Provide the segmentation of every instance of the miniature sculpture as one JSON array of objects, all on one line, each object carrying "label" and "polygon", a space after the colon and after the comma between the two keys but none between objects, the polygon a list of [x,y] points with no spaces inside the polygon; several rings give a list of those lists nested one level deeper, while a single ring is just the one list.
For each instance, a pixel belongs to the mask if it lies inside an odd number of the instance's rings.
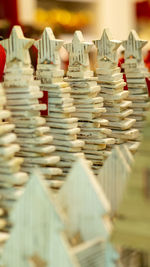
[{"label": "miniature sculpture", "polygon": [[97,53],[98,69],[97,67],[96,72],[98,79],[98,83],[101,87],[100,95],[104,98],[104,106],[106,109],[106,113],[103,114],[103,118],[108,119],[109,123],[108,126],[112,131],[111,136],[116,139],[116,144],[121,144],[127,142],[131,151],[135,152],[138,146],[138,142],[134,142],[138,137],[138,130],[132,128],[135,123],[135,119],[129,118],[129,116],[134,112],[131,108],[131,101],[127,101],[126,99],[128,95],[128,91],[124,91],[125,82],[124,82],[122,74],[117,64],[117,50],[121,43],[120,41],[113,40],[109,32],[105,29],[100,40],[95,40],[94,42],[97,48]]},{"label": "miniature sculpture", "polygon": [[71,95],[74,100],[74,102],[76,109],[75,116],[77,116],[79,120],[79,126],[81,130],[78,135],[85,143],[83,150],[87,159],[92,161],[94,173],[97,174],[104,161],[108,156],[110,154],[110,150],[115,141],[114,138],[108,138],[111,134],[111,130],[104,128],[108,123],[108,121],[100,117],[106,111],[103,105],[103,98],[99,96],[100,88],[97,84],[97,78],[93,77],[93,72],[89,68],[89,58],[88,53],[93,44],[84,41],[81,31],[76,31],[73,38],[72,43],[66,44],[64,46],[69,54],[69,66],[67,74],[68,78],[66,80],[70,83],[71,89]]},{"label": "miniature sculpture", "polygon": [[14,26],[11,33],[10,38],[5,40],[1,41],[1,45],[5,48],[6,52],[6,65],[7,67],[4,80],[4,85],[6,93],[7,99],[7,108],[11,110],[12,114],[12,122],[16,125],[15,132],[17,135],[19,143],[21,147],[21,151],[17,155],[24,158],[24,162],[22,166],[22,170],[30,173],[35,166],[40,167],[41,171],[48,179],[54,176],[61,174],[61,169],[57,168],[56,165],[59,160],[59,156],[53,156],[52,153],[56,148],[51,144],[53,139],[49,132],[49,128],[45,125],[46,123],[44,118],[40,117],[40,110],[45,109],[45,105],[39,104],[38,98],[42,97],[42,93],[39,88],[39,83],[33,79],[33,71],[30,65],[29,50],[28,52],[29,47],[33,44],[33,40],[24,38],[21,28],[18,26]]},{"label": "miniature sculpture", "polygon": [[[113,235],[112,236],[112,241],[124,249],[127,249],[131,251],[135,251],[147,254],[150,254],[150,212],[149,214],[150,206],[150,182],[149,184],[150,174],[149,160],[150,154],[150,112],[149,114],[147,123],[143,131],[143,139],[138,151],[135,157],[135,162],[132,171],[131,176],[128,182],[126,191],[121,205],[117,213],[118,215],[116,218]],[[149,266],[149,264],[139,265],[142,266]]]},{"label": "miniature sculpture", "polygon": [[[0,42],[6,53],[6,68],[4,80],[5,96],[2,86],[0,85],[0,180],[0,266],[7,267],[110,267],[121,266],[146,267],[150,266],[150,166],[149,162],[150,154],[150,110],[147,119],[147,125],[143,128],[147,112],[150,106],[145,78],[146,72],[143,63],[141,51],[146,42],[139,39],[135,31],[131,31],[128,40],[123,42],[125,50],[125,60],[124,67],[128,85],[128,92],[123,90],[125,83],[117,63],[117,50],[122,42],[113,40],[108,31],[104,30],[101,39],[93,41],[97,48],[98,67],[96,73],[98,77],[94,77],[89,65],[89,53],[93,43],[85,42],[80,31],[75,32],[72,42],[64,45],[69,55],[69,64],[67,77],[63,78],[64,72],[60,67],[59,49],[63,45],[63,41],[56,39],[50,27],[46,28],[43,33],[41,39],[35,42],[38,52],[38,62],[35,81],[30,62],[29,49],[35,41],[24,37],[20,26],[14,26],[9,38]],[[110,240],[110,235],[112,227],[111,220],[114,224],[114,231]],[[140,149],[135,156],[135,162],[132,153],[136,152],[138,145]],[[114,249],[111,241],[116,245],[118,252]],[[95,177],[90,169],[90,165],[94,173]],[[143,131],[143,140],[140,138]],[[131,177],[127,178],[132,170]]]},{"label": "miniature sculpture", "polygon": [[10,237],[3,248],[2,263],[4,266],[11,267],[28,267],[32,266],[41,267],[47,266],[45,267],[71,267],[76,266],[71,259],[71,253],[69,256],[69,251],[67,251],[67,246],[63,240],[63,236],[61,233],[63,230],[63,215],[62,217],[59,215],[57,206],[54,201],[52,193],[50,189],[48,189],[38,170],[32,174],[30,179],[27,185],[24,193],[19,200],[17,204],[15,209],[12,214],[11,219],[13,223],[13,227],[11,232]]},{"label": "miniature sculpture", "polygon": [[41,80],[41,90],[48,93],[48,113],[46,117],[45,115],[47,125],[51,127],[51,133],[53,137],[53,143],[56,147],[55,155],[60,156],[60,162],[56,165],[62,168],[63,172],[63,176],[66,176],[71,166],[73,161],[78,157],[84,157],[84,155],[81,151],[82,146],[83,148],[84,142],[77,139],[77,134],[79,134],[80,130],[78,127],[78,119],[72,116],[72,113],[76,110],[73,104],[73,100],[70,95],[71,89],[67,83],[63,81],[64,71],[60,69],[60,61],[59,50],[63,43],[63,41],[55,39],[54,35],[51,28],[46,28],[43,33],[42,38],[34,43],[38,49],[38,58],[37,73],[37,78]]},{"label": "miniature sculpture", "polygon": [[[1,264],[8,267],[14,267],[18,266],[25,267],[35,266],[58,267],[89,267],[93,266],[114,267],[117,260],[117,255],[111,246],[106,244],[110,226],[109,219],[100,218],[98,215],[103,216],[105,212],[109,210],[109,206],[102,191],[85,162],[78,161],[69,175],[64,185],[65,187],[61,189],[60,195],[54,196],[53,192],[47,186],[44,179],[41,176],[39,170],[34,171],[25,189],[24,193],[19,200],[12,214],[11,219],[13,226],[10,236],[3,248]],[[79,190],[79,195],[76,189],[78,183],[78,189],[82,181],[84,190],[87,185],[87,191],[82,190],[83,194],[83,205],[77,205],[81,199],[81,190]],[[68,195],[73,193],[73,203],[69,201],[64,210],[64,198],[61,200],[65,191],[67,194],[67,201],[69,200]],[[72,210],[72,214],[78,214],[77,218],[71,216],[70,212],[66,213],[66,207]],[[79,167],[82,173],[80,182],[78,177]],[[73,228],[77,230],[74,236],[74,231],[68,231]],[[88,192],[90,198],[87,200]],[[75,191],[73,186],[76,184]],[[90,210],[88,209],[90,202]],[[94,230],[93,226],[97,227]]]},{"label": "miniature sculpture", "polygon": [[[110,208],[105,196],[100,186],[95,179],[94,175],[88,167],[84,160],[80,159],[75,164],[68,176],[64,184],[59,191],[57,196],[59,203],[66,214],[67,218],[67,227],[68,237],[72,238],[79,233],[81,238],[86,241],[99,236],[104,239],[108,237],[110,230],[110,223],[103,218],[105,214],[109,212]],[[89,223],[86,222],[89,220]]]},{"label": "miniature sculpture", "polygon": [[69,239],[70,243],[73,247],[73,251],[76,251],[76,255],[80,261],[81,266],[85,266],[88,267],[93,266],[97,267],[102,266],[113,267],[117,261],[118,257],[115,251],[112,246],[108,242],[108,237],[110,233],[111,229],[111,224],[108,216],[105,215],[109,213],[110,208],[106,198],[101,187],[97,182],[96,179],[90,169],[87,165],[85,160],[79,159],[74,165],[66,180],[64,184],[58,192],[57,196],[57,200],[63,212],[66,217],[65,231]]},{"label": "miniature sculpture", "polygon": [[[0,247],[4,245],[2,244],[7,240],[11,225],[10,220],[10,214],[14,205],[22,192],[22,187],[25,183],[27,181],[28,177],[26,173],[20,172],[20,166],[24,159],[15,156],[16,152],[18,152],[20,148],[18,147],[16,135],[13,133],[15,125],[10,123],[10,111],[4,109],[5,103],[6,105],[6,100],[2,86],[0,84],[0,103],[1,101],[0,108],[0,186],[1,184],[0,193]],[[0,258],[1,256],[1,250],[0,252]]]},{"label": "miniature sculpture", "polygon": [[121,200],[122,200],[122,196],[124,191],[124,189],[130,170],[130,166],[127,160],[127,157],[129,157],[130,162],[132,157],[132,161],[133,159],[132,154],[128,151],[130,153],[128,154],[125,159],[124,155],[121,150],[121,147],[117,146],[115,146],[111,154],[107,159],[104,164],[104,165],[100,170],[99,174],[97,178],[104,191],[107,198],[110,203],[111,207],[111,212],[113,216],[116,213]]},{"label": "miniature sculpture", "polygon": [[125,59],[124,68],[127,80],[128,87],[129,93],[128,99],[133,102],[132,103],[133,112],[131,115],[132,118],[136,119],[135,127],[139,129],[140,131],[141,132],[145,122],[146,113],[150,106],[150,104],[148,94],[148,90],[145,78],[146,76],[146,68],[144,67],[144,63],[142,57],[142,49],[147,42],[147,41],[140,40],[140,39],[137,34],[134,30],[132,30],[129,35],[128,40],[124,41],[123,41],[122,45],[124,46],[125,50]]}]

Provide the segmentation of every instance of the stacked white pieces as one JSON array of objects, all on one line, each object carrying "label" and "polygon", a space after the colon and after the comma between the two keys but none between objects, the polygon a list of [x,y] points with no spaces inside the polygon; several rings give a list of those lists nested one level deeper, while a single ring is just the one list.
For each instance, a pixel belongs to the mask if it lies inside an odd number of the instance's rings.
[{"label": "stacked white pieces", "polygon": [[[149,110],[150,106],[150,105],[147,86],[144,73],[143,72],[137,65],[134,59],[131,59],[129,65],[126,62],[124,65],[125,73],[126,75],[128,88],[129,94],[128,99],[133,102],[132,103],[133,112],[131,116],[132,118],[136,119],[135,127],[139,129],[141,131],[144,126],[144,124],[147,112]],[[133,68],[131,66],[132,64]],[[134,67],[135,65],[135,69]]]},{"label": "stacked white pieces", "polygon": [[40,116],[40,110],[45,109],[45,105],[39,104],[38,98],[41,98],[43,94],[40,90],[39,86],[39,82],[33,80],[33,70],[28,66],[24,66],[16,61],[16,64],[10,65],[7,69],[5,74],[4,85],[6,91],[7,99],[7,108],[11,110],[12,114],[12,120],[16,127],[15,129],[21,149],[18,155],[24,158],[24,162],[21,169],[29,173],[37,166],[40,168],[42,174],[48,179],[54,178],[57,175],[61,174],[61,170],[58,168],[56,166],[59,160],[59,157],[52,154],[55,150],[55,148],[52,144],[53,137],[50,134],[50,130],[46,123],[45,119]]},{"label": "stacked white pieces", "polygon": [[132,31],[130,32],[127,40],[123,41],[123,45],[125,49],[125,61],[124,65],[123,65],[127,80],[127,82],[129,93],[128,99],[132,101],[132,105],[133,111],[132,118],[136,118],[136,122],[135,125],[139,130],[141,132],[144,125],[146,114],[150,107],[150,105],[147,86],[145,78],[149,76],[144,65],[142,54],[142,48],[146,45],[147,41],[143,40],[142,41],[134,30],[130,30]]},{"label": "stacked white pieces", "polygon": [[79,126],[81,130],[77,136],[85,142],[83,150],[87,159],[92,161],[93,166],[92,167],[95,174],[97,175],[106,158],[109,156],[111,147],[115,142],[114,138],[109,138],[111,134],[111,130],[104,128],[109,122],[105,119],[101,119],[101,115],[107,110],[103,106],[103,98],[98,95],[100,91],[100,86],[97,85],[97,78],[93,77],[93,72],[89,68],[89,60],[88,53],[93,44],[84,42],[82,32],[75,32],[73,40],[71,44],[66,44],[65,47],[69,53],[69,66],[67,74],[68,78],[65,80],[69,82],[71,89],[71,95],[74,100],[76,110],[74,114],[78,118]]},{"label": "stacked white pieces", "polygon": [[18,144],[17,145],[17,140],[16,136],[14,132],[14,124],[10,124],[10,115],[11,117],[10,111],[4,109],[5,103],[6,105],[6,100],[3,89],[0,84],[0,248],[8,238],[8,233],[11,226],[10,221],[10,213],[13,207],[15,202],[19,197],[22,192],[22,188],[25,183],[28,179],[27,173],[20,172],[20,166],[23,162],[23,158],[15,157],[16,152],[18,152],[20,148]]},{"label": "stacked white pieces", "polygon": [[132,151],[136,150],[139,144],[137,140],[139,133],[137,129],[132,128],[134,125],[136,120],[129,117],[133,112],[132,107],[131,109],[132,101],[126,100],[128,96],[129,92],[124,90],[125,83],[123,79],[122,73],[120,73],[120,69],[117,65],[116,55],[116,51],[121,42],[111,40],[110,33],[106,30],[104,30],[101,39],[94,41],[98,49],[98,67],[96,70],[96,74],[98,78],[98,83],[101,87],[100,95],[104,98],[104,106],[106,109],[106,113],[103,114],[103,118],[108,119],[109,123],[108,128],[112,130],[112,135],[110,135],[116,139],[116,144],[121,144],[125,142],[129,142],[129,146]]},{"label": "stacked white pieces", "polygon": [[79,131],[78,137],[85,142],[83,149],[83,151],[87,159],[92,161],[94,173],[98,174],[99,169],[103,164],[105,160],[110,154],[110,150],[112,146],[115,142],[114,138],[110,138],[111,130],[105,128],[108,123],[106,119],[101,118],[102,114],[107,110],[103,106],[103,98],[98,96],[99,91],[100,93],[100,88],[97,84],[96,78],[92,77],[90,78],[78,79],[74,79],[68,78],[68,82],[69,82],[72,90],[71,95],[74,100],[74,105],[75,103],[76,110],[74,114],[78,119],[78,124],[80,128],[80,133]]},{"label": "stacked white pieces", "polygon": [[62,176],[66,176],[72,166],[73,162],[79,157],[85,158],[82,152],[82,148],[85,143],[81,140],[77,140],[77,135],[80,130],[78,127],[78,119],[72,116],[73,112],[75,112],[75,108],[73,102],[73,100],[70,95],[71,91],[69,84],[63,81],[64,71],[60,69],[60,61],[59,50],[63,42],[60,40],[55,39],[55,37],[51,29],[52,28],[45,28],[41,39],[36,42],[35,44],[38,49],[38,62],[36,75],[41,81],[40,89],[48,93],[48,103],[46,119],[47,126],[50,126],[53,139],[52,143],[56,148],[55,155],[60,156],[60,160],[58,166],[62,168],[63,172]]},{"label": "stacked white pieces", "polygon": [[[50,77],[51,73],[51,69],[47,74],[46,80],[42,78],[43,71],[41,72],[38,67],[37,77],[39,77],[38,74],[39,72],[42,82],[41,86],[41,90],[48,92],[48,114],[49,115],[45,116],[46,120],[46,124],[50,127],[53,138],[53,144],[56,148],[55,155],[60,156],[60,160],[58,166],[62,168],[64,177],[68,173],[70,168],[75,160],[79,157],[85,158],[81,148],[84,146],[84,141],[77,139],[77,135],[80,131],[78,124],[78,119],[72,115],[75,110],[74,103],[73,105],[73,100],[70,95],[71,89],[67,83],[63,81],[63,76],[60,76],[58,82],[54,82]],[[48,64],[47,67],[48,69]]]},{"label": "stacked white pieces", "polygon": [[[103,69],[98,68],[96,72],[98,77],[98,83],[100,84],[101,88],[101,96],[103,97],[104,101],[104,105],[106,109],[106,113],[104,113],[103,117],[107,119],[108,119],[109,122],[108,127],[110,127],[112,131],[112,136],[116,139],[116,143],[120,144],[126,141],[131,140],[129,141],[136,140],[138,136],[138,130],[136,129],[132,129],[132,127],[135,123],[135,119],[129,117],[133,113],[133,111],[131,107],[132,103],[133,102],[126,100],[128,96],[129,92],[128,91],[124,91],[125,82],[123,80],[122,75],[120,72],[119,68],[114,68],[114,72],[112,68],[109,74],[108,75],[109,64],[105,63],[107,64],[103,63]],[[104,75],[104,70],[106,66],[106,72]]]},{"label": "stacked white pieces", "polygon": [[41,172],[47,179],[51,179],[56,175],[61,174],[61,170],[55,166],[59,160],[59,157],[55,156],[52,156],[52,153],[55,149],[55,147],[51,145],[53,139],[49,132],[49,127],[47,127],[45,119],[40,117],[40,110],[44,109],[47,107],[40,104],[38,99],[42,97],[42,93],[39,88],[39,82],[33,80],[33,71],[30,66],[30,60],[29,49],[33,44],[34,40],[26,38],[24,36],[20,26],[14,26],[10,35],[9,39],[1,41],[1,45],[5,48],[6,52],[6,64],[7,68],[5,76],[4,83],[5,88],[7,97],[7,107],[11,110],[12,114],[12,120],[16,126],[15,131],[17,135],[19,144],[21,145],[21,151],[17,154],[24,158],[23,168],[22,169],[29,173],[33,170],[33,168],[38,166],[40,168]]}]

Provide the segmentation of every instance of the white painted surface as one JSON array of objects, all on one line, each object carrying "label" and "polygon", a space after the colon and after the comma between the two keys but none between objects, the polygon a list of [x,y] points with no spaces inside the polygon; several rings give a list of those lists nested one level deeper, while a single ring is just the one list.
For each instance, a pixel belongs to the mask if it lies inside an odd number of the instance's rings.
[{"label": "white painted surface", "polygon": [[69,236],[72,237],[78,233],[79,233],[83,241],[89,240],[96,237],[100,237],[105,239],[108,235],[110,230],[110,224],[108,218],[104,218],[109,211],[109,204],[104,194],[102,189],[97,182],[93,174],[89,168],[85,160],[79,159],[74,165],[66,181],[60,190],[58,194],[58,200],[64,211],[67,217],[67,231]]},{"label": "white painted surface", "polygon": [[38,255],[42,262],[46,262],[46,267],[72,267],[76,265],[73,265],[69,256],[67,248],[65,244],[62,240],[61,232],[63,231],[63,223],[60,217],[51,193],[46,187],[44,182],[38,170],[31,176],[28,184],[23,195],[18,202],[14,211],[12,215],[12,219],[14,226],[11,233],[10,237],[4,249],[3,256],[3,261],[5,266],[10,267],[31,267],[31,259],[34,255]]}]

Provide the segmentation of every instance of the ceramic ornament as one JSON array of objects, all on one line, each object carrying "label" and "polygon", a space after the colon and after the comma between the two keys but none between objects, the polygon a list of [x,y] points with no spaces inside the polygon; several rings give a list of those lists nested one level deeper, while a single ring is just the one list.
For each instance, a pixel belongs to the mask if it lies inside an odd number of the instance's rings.
[{"label": "ceramic ornament", "polygon": [[142,57],[142,49],[145,45],[147,42],[140,39],[137,34],[134,30],[132,30],[129,35],[128,39],[122,43],[125,49],[125,62],[123,65],[124,70],[126,75],[128,88],[129,93],[128,98],[129,101],[132,101],[132,106],[133,112],[130,117],[136,119],[135,127],[139,129],[140,133],[142,132],[142,129],[144,125],[147,111],[150,107],[150,104],[148,94],[148,90],[145,78],[149,76],[145,67],[144,68],[144,63]]},{"label": "ceramic ornament", "polygon": [[115,141],[114,138],[110,138],[111,134],[111,130],[105,127],[109,122],[105,119],[101,118],[102,114],[106,112],[106,110],[103,106],[103,98],[99,94],[101,89],[97,84],[97,78],[93,77],[93,73],[90,69],[89,64],[89,58],[88,53],[93,44],[84,41],[81,31],[76,31],[73,38],[72,43],[63,45],[67,50],[69,54],[69,64],[66,81],[68,81],[71,87],[71,95],[74,100],[74,104],[77,110],[74,113],[76,117],[78,117],[80,132],[78,135],[85,143],[83,150],[87,159],[92,161],[94,173],[97,174],[100,168],[110,153],[111,148]]},{"label": "ceramic ornament", "polygon": [[100,95],[104,98],[104,107],[106,108],[106,112],[102,115],[104,119],[108,119],[109,123],[108,124],[108,128],[112,130],[111,138],[113,136],[116,140],[116,144],[127,143],[131,151],[135,152],[139,144],[137,140],[139,134],[138,130],[133,128],[135,124],[136,120],[129,117],[133,112],[131,107],[132,101],[126,100],[128,96],[128,91],[124,91],[125,81],[124,83],[123,77],[117,62],[117,50],[121,43],[120,41],[113,40],[110,33],[107,29],[104,29],[102,36],[100,40],[95,40],[94,42],[97,48],[97,57],[98,67],[96,70],[96,74],[98,78],[98,83],[101,87]]},{"label": "ceramic ornament", "polygon": [[84,146],[84,141],[78,139],[76,134],[79,134],[80,130],[78,126],[78,119],[72,115],[75,111],[75,107],[73,101],[70,94],[71,90],[68,83],[63,81],[64,71],[60,69],[60,61],[59,50],[63,43],[63,41],[55,39],[54,35],[50,27],[45,29],[40,40],[36,41],[35,44],[38,49],[38,61],[37,70],[36,74],[37,78],[41,80],[41,84],[40,86],[41,90],[47,93],[48,103],[47,109],[48,111],[45,117],[47,126],[50,126],[51,130],[51,134],[53,138],[52,144],[56,147],[55,155],[60,156],[60,161],[57,166],[61,167],[63,171],[62,177],[65,177],[73,163],[76,158],[80,157],[84,157],[82,150],[83,144]]},{"label": "ceramic ornament", "polygon": [[17,138],[14,132],[15,125],[11,123],[11,112],[5,109],[6,102],[6,98],[1,83],[0,85],[0,256],[1,258],[2,249],[4,244],[9,237],[9,233],[11,228],[10,215],[18,199],[22,192],[22,189],[28,178],[27,174],[20,171],[20,167],[24,159],[14,156],[19,151],[20,147],[17,143]]},{"label": "ceramic ornament", "polygon": [[53,155],[56,146],[52,145],[53,138],[50,134],[50,130],[46,123],[45,119],[40,116],[40,111],[46,108],[44,104],[39,104],[39,98],[41,98],[43,94],[40,90],[39,86],[39,82],[34,80],[33,75],[33,70],[30,65],[29,51],[28,50],[31,46],[33,44],[33,40],[25,38],[24,37],[20,26],[14,26],[11,33],[10,38],[1,42],[6,51],[6,62],[7,60],[4,82],[4,86],[6,94],[7,100],[7,108],[11,110],[12,116],[12,123],[14,123],[16,127],[15,130],[21,149],[17,154],[17,155],[25,159],[22,165],[22,170],[29,173],[36,167],[38,166],[43,174],[47,179],[51,179],[51,178],[61,174],[62,170],[57,167],[57,163],[59,162],[59,156]]}]

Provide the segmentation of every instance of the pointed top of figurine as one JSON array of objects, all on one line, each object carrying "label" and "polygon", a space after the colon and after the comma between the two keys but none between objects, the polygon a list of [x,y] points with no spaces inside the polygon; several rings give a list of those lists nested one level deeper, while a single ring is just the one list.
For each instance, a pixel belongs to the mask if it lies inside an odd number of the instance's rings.
[{"label": "pointed top of figurine", "polygon": [[138,62],[141,62],[142,60],[142,49],[147,43],[147,41],[145,40],[141,40],[138,35],[136,31],[135,30],[131,30],[129,34],[128,39],[122,42],[123,47],[124,45],[125,51],[125,59],[133,58],[137,59]]},{"label": "pointed top of figurine", "polygon": [[109,30],[110,29],[104,29],[103,33],[102,34],[101,39],[97,40],[94,40],[94,44],[95,44],[98,50],[98,62],[103,61],[109,61],[113,63],[117,63],[117,50],[121,44],[121,41],[115,40],[112,39],[112,36]]},{"label": "pointed top of figurine", "polygon": [[6,51],[6,63],[9,63],[16,59],[16,60],[20,61],[25,64],[30,64],[30,61],[29,48],[33,45],[34,41],[33,39],[25,38],[23,34],[23,32],[20,26],[14,26],[8,39],[7,39],[0,41],[0,43],[4,48]]},{"label": "pointed top of figurine", "polygon": [[35,42],[35,46],[37,47],[38,51],[38,64],[52,64],[60,66],[60,61],[59,50],[63,44],[63,41],[55,38],[54,34],[51,28],[50,27],[46,27],[41,37],[42,38]]},{"label": "pointed top of figurine", "polygon": [[[69,227],[69,235],[72,237],[75,233],[80,232],[81,236],[83,240],[87,240],[91,238],[95,238],[95,237],[100,235],[102,238],[106,238],[108,235],[111,227],[110,223],[105,221],[104,217],[106,213],[110,212],[110,206],[107,200],[101,187],[98,183],[95,177],[84,159],[79,159],[74,165],[71,171],[68,176],[66,181],[59,191],[58,196],[58,202],[60,203],[63,210],[66,214],[67,220]],[[86,225],[89,217],[90,223]]]},{"label": "pointed top of figurine", "polygon": [[69,55],[69,66],[73,66],[77,64],[80,65],[84,65],[82,66],[88,67],[89,65],[89,56],[88,54],[93,45],[93,43],[91,42],[85,42],[83,36],[82,32],[80,31],[75,31],[73,38],[71,43],[68,43],[64,45],[65,49],[68,51]]}]

